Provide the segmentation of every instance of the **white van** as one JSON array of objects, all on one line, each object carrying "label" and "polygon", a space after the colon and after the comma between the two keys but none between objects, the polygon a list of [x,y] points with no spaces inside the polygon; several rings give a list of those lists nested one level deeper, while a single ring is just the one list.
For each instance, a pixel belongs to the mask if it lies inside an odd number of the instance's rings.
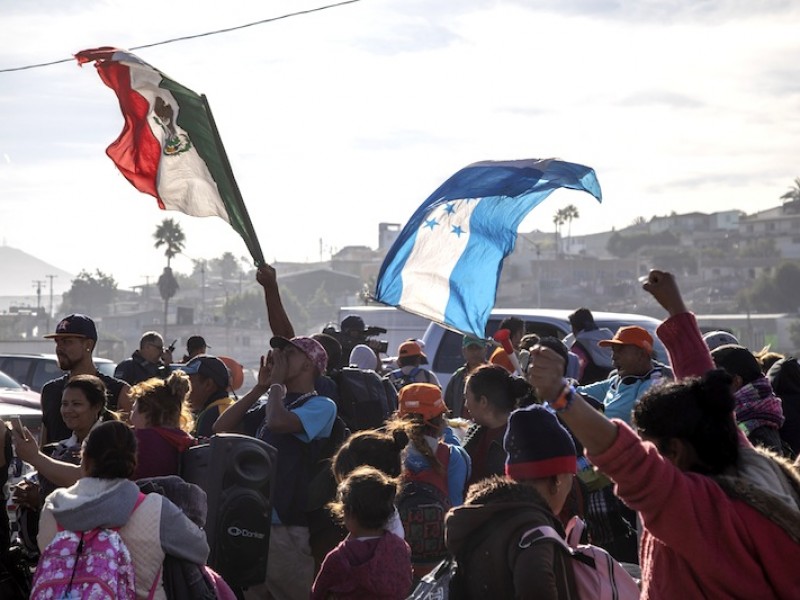
[{"label": "white van", "polygon": [[[504,318],[514,316],[518,317],[525,321],[526,333],[535,333],[541,337],[552,336],[563,340],[572,330],[567,316],[574,310],[544,309],[500,308],[492,310],[486,329],[486,337],[490,338]],[[462,335],[431,322],[422,338],[425,344],[425,352],[429,361],[428,368],[434,372],[445,388],[454,371],[463,365],[462,346]],[[642,327],[649,331],[654,340],[654,359],[668,365],[668,357],[665,348],[654,332],[662,321],[648,316],[628,313],[592,312],[597,327],[606,327],[615,333],[619,327],[633,325]]]}]

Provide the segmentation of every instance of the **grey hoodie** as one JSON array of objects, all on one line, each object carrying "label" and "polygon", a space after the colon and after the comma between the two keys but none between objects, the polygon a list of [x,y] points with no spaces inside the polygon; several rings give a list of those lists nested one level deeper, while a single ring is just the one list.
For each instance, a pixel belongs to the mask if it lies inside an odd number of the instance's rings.
[{"label": "grey hoodie", "polygon": [[[131,480],[115,479],[101,479],[85,477],[72,486],[55,490],[45,501],[44,509],[49,509],[60,526],[71,531],[84,531],[94,528],[119,528],[126,524],[135,506],[139,493],[139,487]],[[164,497],[162,501],[159,529],[162,548],[165,554],[190,561],[197,564],[205,564],[209,551],[205,532],[196,525],[173,503]]]}]

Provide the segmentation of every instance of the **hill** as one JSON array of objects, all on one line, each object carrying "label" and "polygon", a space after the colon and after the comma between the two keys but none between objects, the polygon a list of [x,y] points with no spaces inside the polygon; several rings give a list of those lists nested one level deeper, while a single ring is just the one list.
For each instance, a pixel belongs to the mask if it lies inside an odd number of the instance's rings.
[{"label": "hill", "polygon": [[47,275],[54,275],[53,284],[53,295],[60,302],[61,294],[69,288],[74,275],[56,267],[18,249],[7,246],[0,246],[0,297],[14,297],[33,298],[32,305],[36,302],[37,286],[36,281],[41,281],[41,293],[42,303],[45,307],[49,301],[50,289],[50,280]]}]

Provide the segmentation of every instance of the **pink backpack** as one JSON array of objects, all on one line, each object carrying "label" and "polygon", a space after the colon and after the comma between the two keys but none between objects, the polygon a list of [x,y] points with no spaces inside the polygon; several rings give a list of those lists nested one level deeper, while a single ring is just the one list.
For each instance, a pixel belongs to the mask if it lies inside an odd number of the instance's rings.
[{"label": "pink backpack", "polygon": [[[111,597],[120,600],[136,600],[134,570],[129,551],[116,529],[95,528],[84,532],[62,530],[59,526],[59,531],[41,555],[32,582],[31,600],[106,600]],[[146,497],[141,493],[134,507],[134,512]]]},{"label": "pink backpack", "polygon": [[583,521],[576,516],[568,524],[566,541],[550,526],[541,526],[525,532],[520,539],[519,546],[524,549],[541,540],[551,540],[558,543],[573,558],[571,562],[579,598],[583,600],[638,600],[640,594],[637,582],[607,551],[597,546],[581,544],[579,542],[584,526]]}]

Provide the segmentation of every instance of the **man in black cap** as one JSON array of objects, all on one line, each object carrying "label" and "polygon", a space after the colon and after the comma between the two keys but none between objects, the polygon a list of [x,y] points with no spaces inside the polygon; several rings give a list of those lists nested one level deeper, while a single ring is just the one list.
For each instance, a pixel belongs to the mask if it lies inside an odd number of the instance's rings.
[{"label": "man in black cap", "polygon": [[69,438],[72,433],[62,419],[60,409],[64,386],[68,379],[76,375],[85,374],[94,375],[100,378],[106,386],[106,408],[129,413],[131,409],[131,401],[129,395],[130,387],[126,382],[99,372],[93,362],[92,353],[96,345],[98,336],[95,324],[91,318],[82,314],[71,314],[63,319],[57,324],[55,333],[43,336],[54,340],[59,367],[68,372],[63,376],[50,381],[43,386],[41,394],[42,418],[41,445]]},{"label": "man in black cap", "polygon": [[335,369],[340,369],[349,365],[349,358],[353,349],[356,345],[366,343],[366,336],[367,328],[363,319],[358,315],[352,314],[345,317],[340,324],[340,334],[335,336],[341,345],[341,353],[339,361],[334,366]]},{"label": "man in black cap", "polygon": [[198,335],[194,335],[189,337],[186,343],[187,353],[183,358],[183,362],[185,363],[197,356],[207,354],[210,348],[203,337]]},{"label": "man in black cap", "polygon": [[230,377],[227,366],[217,357],[205,355],[198,355],[179,368],[190,377],[191,387],[189,399],[192,411],[195,417],[195,427],[192,434],[198,437],[209,437],[213,434],[212,427],[219,416],[235,402],[228,392]]}]

